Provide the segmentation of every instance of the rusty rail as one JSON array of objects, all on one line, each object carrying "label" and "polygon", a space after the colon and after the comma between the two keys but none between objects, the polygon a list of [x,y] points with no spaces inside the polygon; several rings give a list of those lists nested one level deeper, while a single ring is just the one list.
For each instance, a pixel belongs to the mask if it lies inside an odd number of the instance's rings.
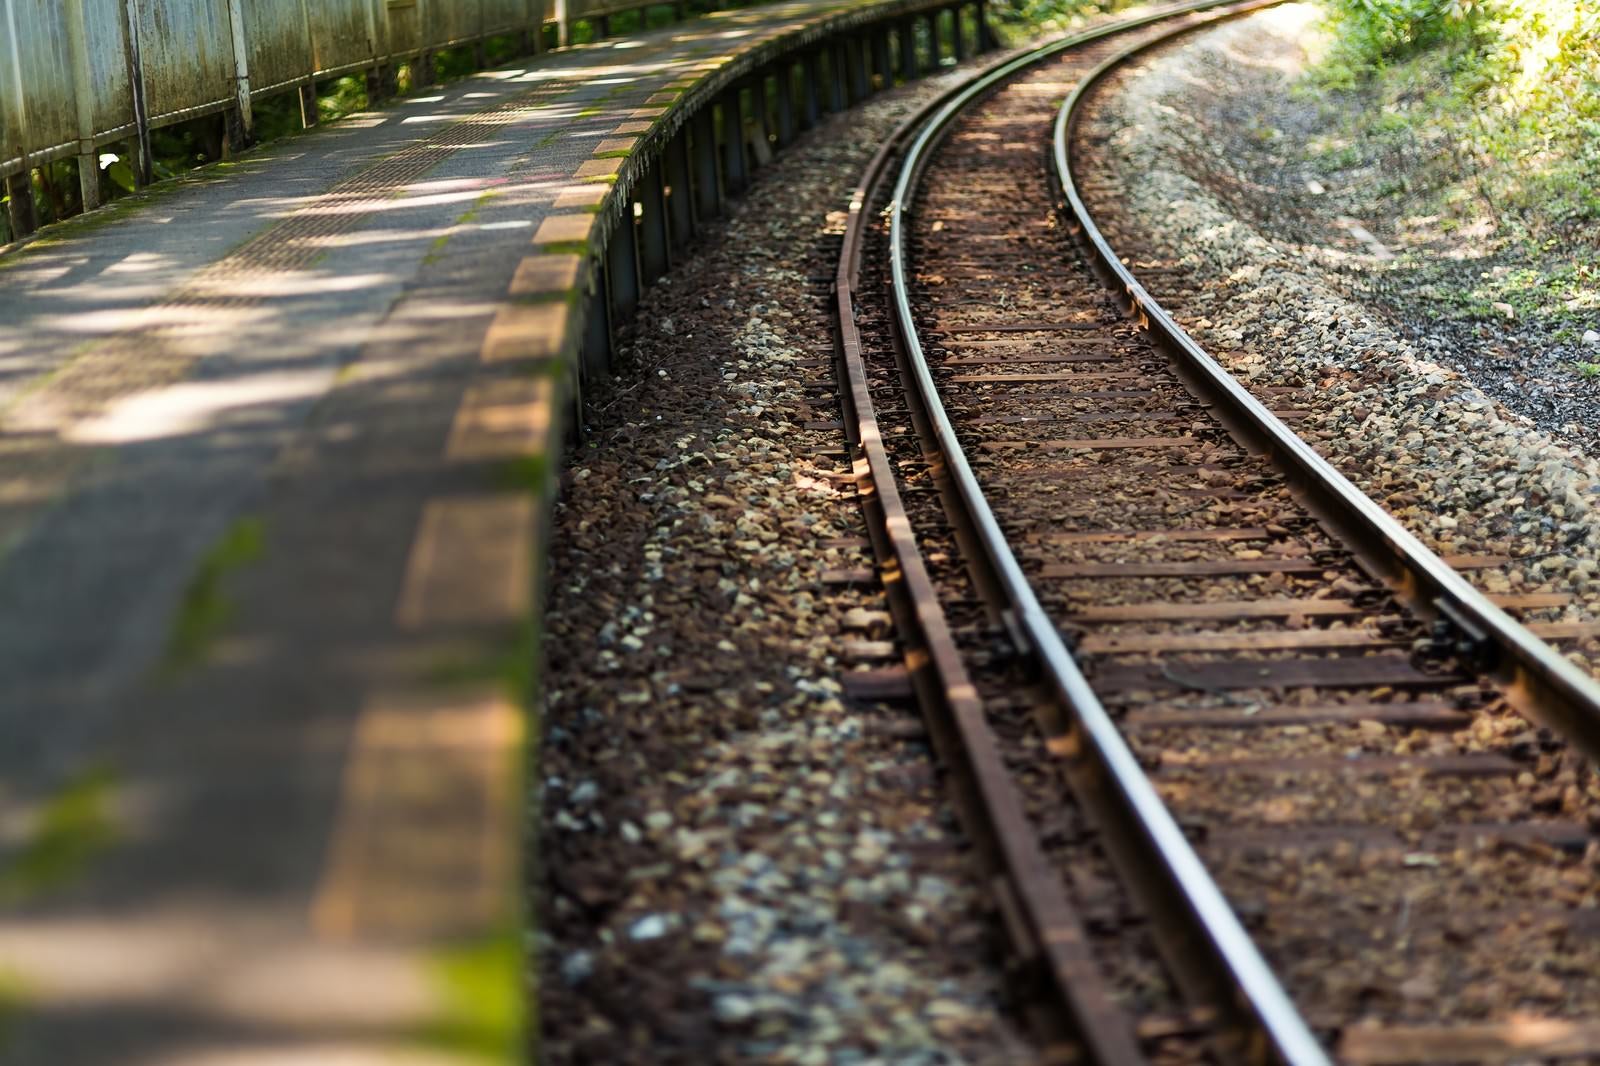
[{"label": "rusty rail", "polygon": [[958,774],[962,821],[976,844],[1000,905],[1013,952],[1020,960],[1042,962],[1053,1000],[1071,1020],[1069,1031],[1091,1049],[1099,1062],[1136,1064],[1144,1061],[1128,1018],[1115,1006],[1088,948],[1085,931],[1039,847],[987,723],[983,707],[951,633],[902,500],[871,399],[855,308],[855,293],[872,207],[896,160],[926,120],[969,85],[1017,65],[1005,60],[963,85],[956,86],[917,111],[877,151],[852,195],[834,289],[839,358],[843,371],[847,431],[857,452],[858,489],[869,518],[868,527],[900,633],[906,636],[908,668],[941,759]]},{"label": "rusty rail", "polygon": [[1505,686],[1506,695],[1520,711],[1569,737],[1592,757],[1600,761],[1600,684],[1496,605],[1354,485],[1253,396],[1179,326],[1124,265],[1095,224],[1072,176],[1070,140],[1088,94],[1110,72],[1170,37],[1129,48],[1109,58],[1084,78],[1060,109],[1054,131],[1054,169],[1074,225],[1097,272],[1162,349],[1184,370],[1187,383],[1215,405],[1214,413],[1240,441],[1269,456],[1316,517],[1354,549],[1370,573],[1421,616],[1444,626],[1470,662]]},{"label": "rusty rail", "polygon": [[[1020,646],[1033,656],[1077,731],[1079,772],[1071,775],[1080,802],[1096,812],[1109,837],[1121,840],[1122,868],[1150,881],[1141,893],[1159,918],[1175,969],[1188,971],[1184,985],[1208,1006],[1250,1060],[1325,1065],[1327,1058],[1205,870],[1077,668],[1018,565],[963,455],[920,348],[907,296],[903,218],[905,206],[932,150],[955,116],[1014,75],[1077,46],[1173,17],[1220,6],[1213,2],[1171,8],[1064,39],[999,64],[923,108],[877,154],[852,199],[836,291],[842,361],[849,387],[847,400],[875,542],[909,647],[907,659],[943,755],[959,772],[966,821],[996,876],[1009,929],[1021,955],[1045,955],[1057,998],[1073,1020],[1073,1028],[1100,1062],[1142,1062],[1122,1011],[1111,1006],[1100,976],[1085,957],[1082,928],[1039,853],[984,719],[982,706],[950,633],[902,504],[872,408],[853,311],[865,225],[896,157],[902,165],[889,207],[894,301],[900,341],[915,378],[914,400],[931,426],[933,445],[966,532],[963,542],[977,544]],[[1196,952],[1205,959],[1199,967],[1175,961]],[[1223,17],[1264,5],[1230,8]]]}]

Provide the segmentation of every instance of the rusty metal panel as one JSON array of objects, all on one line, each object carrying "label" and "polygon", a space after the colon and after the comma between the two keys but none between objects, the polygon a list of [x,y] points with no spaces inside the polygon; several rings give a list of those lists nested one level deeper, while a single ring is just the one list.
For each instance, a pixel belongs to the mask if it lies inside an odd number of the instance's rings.
[{"label": "rusty metal panel", "polygon": [[92,91],[93,128],[97,134],[126,128],[134,122],[130,75],[128,65],[128,23],[123,0],[83,0],[87,55]]},{"label": "rusty metal panel", "polygon": [[587,19],[602,15],[619,13],[630,10],[637,10],[642,6],[639,0],[568,0],[568,12],[570,20]]},{"label": "rusty metal panel", "polygon": [[313,69],[318,72],[345,69],[371,62],[378,53],[377,44],[371,39],[375,25],[372,0],[305,0],[309,16]]},{"label": "rusty metal panel", "polygon": [[[124,137],[135,123],[132,52],[140,56],[148,117],[152,126],[234,102],[243,66],[257,95],[329,71],[354,69],[390,56],[403,56],[486,35],[532,29],[553,15],[553,0],[239,0],[244,57],[234,55],[235,28],[224,0],[57,0],[0,0],[0,168],[14,172],[26,157],[36,166],[42,153],[67,154],[80,150],[83,139]],[[573,0],[574,7],[599,10],[618,0]],[[138,40],[130,42],[129,7],[135,12]]]},{"label": "rusty metal panel", "polygon": [[481,16],[483,31],[490,34],[513,31],[536,24],[529,12],[538,10],[523,0],[480,0],[483,9]]},{"label": "rusty metal panel", "polygon": [[421,0],[381,0],[384,4],[385,34],[384,50],[391,55],[408,55],[418,52],[424,47],[425,41]]},{"label": "rusty metal panel", "polygon": [[159,123],[163,116],[233,100],[234,63],[231,28],[226,5],[212,0],[140,0],[140,41],[149,111],[153,123]]},{"label": "rusty metal panel", "polygon": [[66,18],[58,0],[0,0],[0,156],[9,159],[57,147],[76,138],[77,123]]},{"label": "rusty metal panel", "polygon": [[25,119],[28,101],[23,94],[26,90],[26,83],[18,67],[20,37],[14,25],[14,16],[0,0],[0,175],[9,173],[29,146],[25,141]]},{"label": "rusty metal panel", "polygon": [[442,45],[478,36],[482,33],[484,0],[431,0],[426,4],[428,20],[428,40],[431,45]]},{"label": "rusty metal panel", "polygon": [[[248,67],[253,89],[259,91],[303,78],[313,69],[312,60],[313,50],[308,32],[307,5],[299,0],[244,0],[243,8],[248,46]],[[324,0],[317,0],[317,8],[324,7]]]}]

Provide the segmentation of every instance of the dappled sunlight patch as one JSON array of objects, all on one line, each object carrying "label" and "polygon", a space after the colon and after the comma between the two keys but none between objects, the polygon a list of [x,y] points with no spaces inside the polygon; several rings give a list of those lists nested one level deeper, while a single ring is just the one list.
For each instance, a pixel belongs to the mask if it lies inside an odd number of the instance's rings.
[{"label": "dappled sunlight patch", "polygon": [[212,307],[189,303],[171,303],[161,305],[123,308],[92,312],[77,312],[63,316],[40,316],[34,320],[34,327],[69,335],[99,336],[160,330],[169,334],[191,336],[214,336],[269,317],[271,312],[264,308]]},{"label": "dappled sunlight patch", "polygon": [[287,939],[281,930],[260,927],[245,933],[253,943],[249,951],[229,950],[216,930],[237,921],[238,911],[222,903],[156,899],[134,922],[121,915],[37,915],[0,922],[0,952],[17,971],[14,986],[26,990],[25,1006],[36,1011],[104,1011],[156,1002],[181,987],[186,1007],[198,1018],[224,1023],[300,1027],[319,1032],[315,1041],[331,1053],[328,1059],[298,1043],[295,1054],[317,1055],[317,1061],[340,1061],[340,1043],[361,1039],[373,1026],[418,1024],[433,1013],[436,994],[420,962],[413,964],[409,953],[391,946],[312,943]]},{"label": "dappled sunlight patch", "polygon": [[389,190],[376,191],[369,197],[358,198],[335,194],[324,199],[320,205],[305,207],[296,212],[296,216],[361,216],[407,210],[420,207],[466,202],[475,199],[478,195],[474,190],[394,198]]},{"label": "dappled sunlight patch", "polygon": [[189,382],[136,394],[112,404],[103,414],[80,423],[63,435],[68,441],[85,444],[124,444],[198,433],[211,429],[226,417],[252,408],[271,407],[302,401],[325,392],[335,377],[332,370],[321,369],[308,371],[275,373],[211,382]]},{"label": "dappled sunlight patch", "polygon": [[[301,271],[272,272],[263,271],[247,274],[203,279],[194,284],[195,295],[265,299],[323,295],[351,292],[367,288],[378,288],[398,283],[400,279],[397,275],[385,273],[347,274]],[[339,242],[336,238],[331,247],[339,247]]]}]

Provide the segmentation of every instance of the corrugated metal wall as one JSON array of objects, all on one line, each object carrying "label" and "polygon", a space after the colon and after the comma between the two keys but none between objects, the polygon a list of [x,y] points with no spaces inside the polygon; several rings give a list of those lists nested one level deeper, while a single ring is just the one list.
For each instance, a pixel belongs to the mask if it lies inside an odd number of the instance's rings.
[{"label": "corrugated metal wall", "polygon": [[134,71],[142,72],[145,113],[152,127],[235,104],[242,76],[256,96],[320,77],[361,69],[490,35],[536,29],[551,17],[554,0],[0,0],[0,177],[66,155],[92,152],[97,146],[126,136],[135,128]]}]

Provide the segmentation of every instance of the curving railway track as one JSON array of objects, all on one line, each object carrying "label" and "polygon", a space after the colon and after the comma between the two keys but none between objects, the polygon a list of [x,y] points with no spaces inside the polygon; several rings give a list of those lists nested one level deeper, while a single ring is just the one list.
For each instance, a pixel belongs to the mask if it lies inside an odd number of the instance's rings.
[{"label": "curving railway track", "polygon": [[1037,991],[1039,1027],[1066,1061],[1360,1063],[1600,1061],[1599,785],[1584,751],[1600,751],[1600,690],[1549,642],[1593,636],[1592,627],[1543,620],[1562,595],[1483,597],[1460,574],[1505,560],[1435,557],[1293,435],[1297,389],[1250,394],[1183,334],[1150,295],[1169,263],[1135,279],[1094,224],[1088,200],[1116,194],[1107,182],[1081,188],[1074,167],[1095,146],[1076,134],[1076,119],[1099,80],[1129,56],[1260,4],[1172,9],[1005,61],[919,113],[878,153],[854,196],[836,284],[841,379],[860,483],[918,696],[995,890],[1021,976]]}]

